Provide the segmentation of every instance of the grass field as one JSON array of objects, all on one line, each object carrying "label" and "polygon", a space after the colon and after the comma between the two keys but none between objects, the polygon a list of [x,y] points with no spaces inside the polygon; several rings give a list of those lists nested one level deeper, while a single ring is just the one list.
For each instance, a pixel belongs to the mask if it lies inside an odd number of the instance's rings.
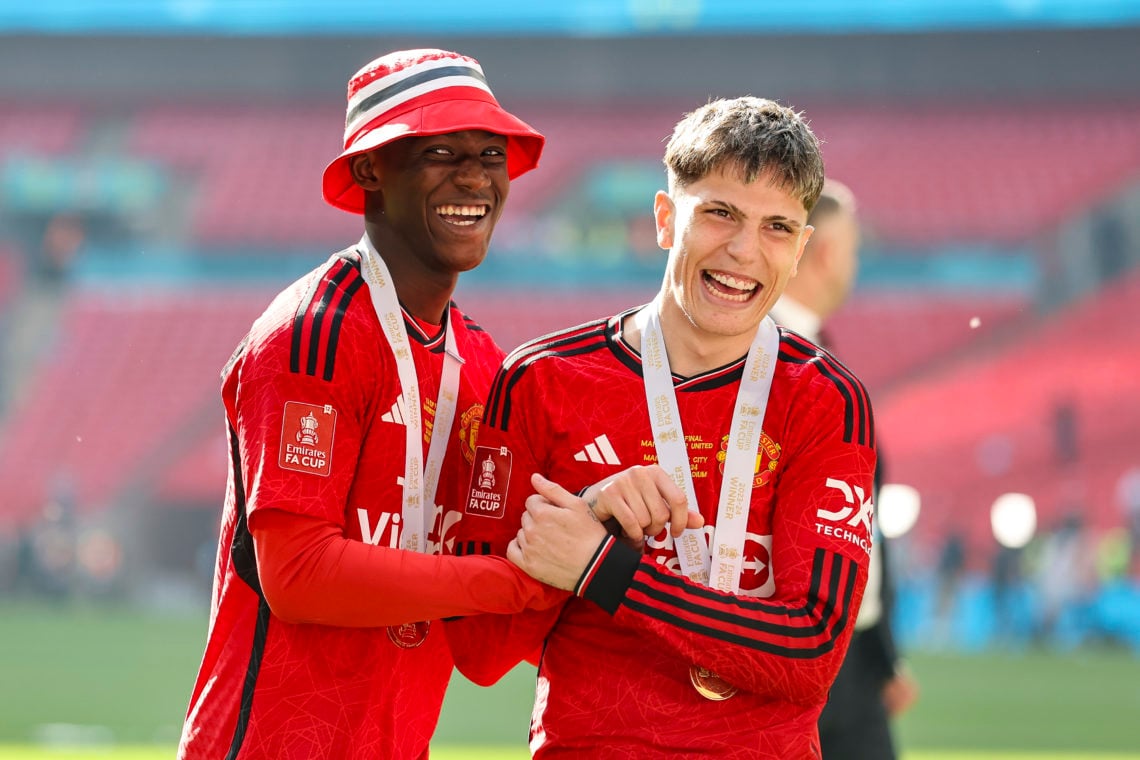
[{"label": "grass field", "polygon": [[[145,615],[129,610],[66,608],[0,602],[0,755],[5,760],[63,760],[111,757],[138,760],[171,757],[204,640],[205,618]],[[905,760],[1028,760],[1032,758],[1055,760],[1140,760],[1140,658],[1127,653],[1082,651],[1069,653],[912,654],[911,665],[922,685],[922,699],[897,727]],[[451,760],[526,758],[525,739],[533,687],[533,670],[519,667],[493,689],[481,689],[456,676],[445,705],[432,758]],[[82,751],[75,744],[89,739],[96,745]]]}]

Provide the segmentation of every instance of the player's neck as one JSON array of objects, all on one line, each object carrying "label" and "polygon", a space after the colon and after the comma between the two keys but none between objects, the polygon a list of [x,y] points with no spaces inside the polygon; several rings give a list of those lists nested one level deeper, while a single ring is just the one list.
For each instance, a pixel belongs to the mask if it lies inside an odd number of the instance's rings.
[{"label": "player's neck", "polygon": [[[727,336],[710,334],[700,330],[685,319],[682,315],[679,319],[667,310],[662,316],[662,330],[671,372],[682,377],[694,377],[727,365],[746,356],[753,340],[753,335],[742,335]],[[642,352],[642,333],[636,313],[624,319],[622,331],[623,338],[635,351]]]},{"label": "player's neck", "polygon": [[444,271],[430,267],[423,259],[403,250],[400,246],[377,235],[370,228],[369,233],[374,246],[388,269],[400,303],[407,312],[418,319],[433,325],[441,324],[457,284],[459,273],[455,271]]},{"label": "player's neck", "polygon": [[393,273],[394,284],[401,304],[408,313],[419,320],[432,325],[441,324],[450,302],[454,287],[454,283],[447,287],[443,287],[412,278],[403,278]]}]

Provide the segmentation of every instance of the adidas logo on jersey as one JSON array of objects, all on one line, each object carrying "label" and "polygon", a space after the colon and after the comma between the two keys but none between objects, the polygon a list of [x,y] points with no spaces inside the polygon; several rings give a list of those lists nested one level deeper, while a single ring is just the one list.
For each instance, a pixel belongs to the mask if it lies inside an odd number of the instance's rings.
[{"label": "adidas logo on jersey", "polygon": [[405,425],[405,415],[403,395],[401,394],[393,405],[390,410],[382,414],[381,420],[385,422],[389,422],[401,425]]},{"label": "adidas logo on jersey", "polygon": [[620,465],[620,460],[605,434],[597,437],[582,450],[573,455],[576,461],[587,461],[599,464]]}]

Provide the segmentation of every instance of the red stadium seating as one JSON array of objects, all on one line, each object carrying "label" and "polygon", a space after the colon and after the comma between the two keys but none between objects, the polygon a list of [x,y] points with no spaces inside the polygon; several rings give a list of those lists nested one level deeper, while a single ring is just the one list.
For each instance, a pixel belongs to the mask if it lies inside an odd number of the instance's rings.
[{"label": "red stadium seating", "polygon": [[[887,480],[908,483],[934,498],[925,504],[917,533],[928,536],[944,536],[952,527],[968,534],[976,550],[992,548],[988,513],[994,499],[1008,490],[1029,493],[1037,502],[1040,524],[1047,526],[1073,507],[1081,510],[1089,526],[1097,530],[1121,524],[1123,516],[1113,498],[1117,479],[1130,467],[1140,464],[1135,432],[1140,426],[1140,351],[1140,320],[1135,315],[1140,296],[1140,275],[1135,275],[1050,318],[1043,326],[1002,347],[993,346],[962,358],[938,375],[898,389],[877,403],[877,423],[887,465]],[[1075,432],[1069,444],[1058,443],[1057,409],[1071,404]]]},{"label": "red stadium seating", "polygon": [[10,247],[0,244],[0,317],[3,317],[25,276],[25,264],[18,252]]},{"label": "red stadium seating", "polygon": [[22,102],[1,102],[0,107],[0,143],[4,157],[16,157],[26,155],[54,157],[72,152],[78,148],[86,123],[80,108],[74,106],[50,104],[39,105]]},{"label": "red stadium seating", "polygon": [[127,142],[128,150],[137,155],[160,160],[183,172],[185,179],[197,181],[192,226],[197,241],[209,245],[254,244],[295,248],[311,243],[338,244],[359,235],[359,221],[324,204],[321,195],[321,175],[325,165],[339,150],[338,122],[342,115],[312,106],[259,107],[187,106],[157,106],[143,111],[134,119]]},{"label": "red stadium seating", "polygon": [[917,372],[926,372],[963,352],[991,342],[1009,326],[1030,315],[1027,299],[1019,295],[968,295],[890,291],[858,292],[828,323],[830,349],[862,380],[874,398],[894,384]]},{"label": "red stadium seating", "polygon": [[33,518],[47,500],[57,497],[56,489],[67,487],[73,493],[79,513],[95,513],[129,498],[147,498],[172,462],[198,441],[198,429],[216,429],[224,423],[219,404],[219,371],[232,349],[269,298],[266,294],[214,292],[188,295],[150,291],[142,294],[84,294],[68,304],[58,329],[58,342],[47,361],[36,370],[26,392],[9,413],[0,432],[0,477],[7,483],[0,507],[0,522],[22,522]]},{"label": "red stadium seating", "polygon": [[[926,247],[951,242],[1021,243],[1121,189],[1140,169],[1140,105],[1082,104],[1080,120],[1050,104],[1035,105],[947,103],[920,107],[873,104],[845,107],[802,104],[822,139],[829,174],[847,181],[857,193],[871,234],[894,245]],[[322,204],[318,185],[323,166],[338,151],[340,114],[327,107],[296,105],[250,108],[202,105],[149,107],[135,117],[126,146],[131,153],[164,161],[198,180],[193,228],[197,239],[206,244],[335,245],[356,232],[355,220]],[[504,227],[554,207],[592,167],[618,160],[660,164],[663,142],[687,104],[657,102],[596,105],[514,104],[549,140],[539,169],[514,183]]]}]

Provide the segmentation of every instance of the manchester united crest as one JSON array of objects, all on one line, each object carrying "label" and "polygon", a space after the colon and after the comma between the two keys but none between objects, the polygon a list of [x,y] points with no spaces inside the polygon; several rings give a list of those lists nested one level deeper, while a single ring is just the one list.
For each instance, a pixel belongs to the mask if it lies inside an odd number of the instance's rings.
[{"label": "manchester united crest", "polygon": [[[772,439],[767,433],[762,431],[754,471],[754,480],[753,487],[760,487],[770,483],[776,470],[781,452],[781,446]],[[729,436],[725,434],[720,443],[720,448],[716,455],[719,470],[723,475],[729,442]]]},{"label": "manchester united crest", "polygon": [[463,412],[459,421],[459,431],[460,447],[464,457],[468,464],[474,463],[475,447],[484,407],[481,403],[476,403]]}]

